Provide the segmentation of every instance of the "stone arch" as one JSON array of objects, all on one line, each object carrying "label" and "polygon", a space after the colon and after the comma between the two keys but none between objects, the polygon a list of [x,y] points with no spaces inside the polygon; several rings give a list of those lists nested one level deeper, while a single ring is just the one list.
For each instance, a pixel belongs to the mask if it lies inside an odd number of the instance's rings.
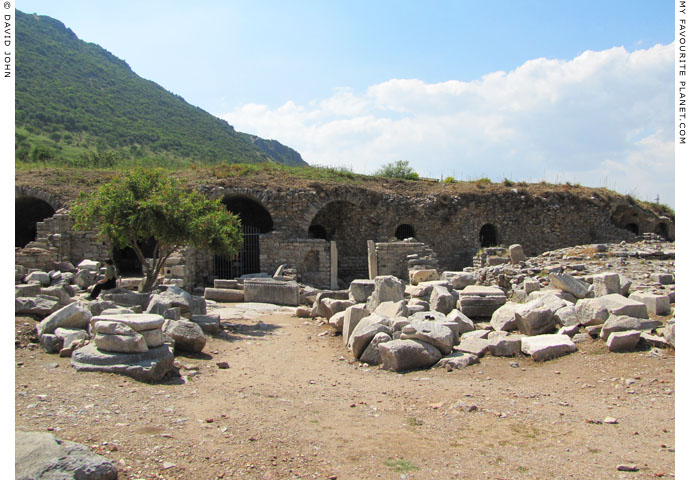
[{"label": "stone arch", "polygon": [[323,239],[329,241],[330,239],[328,233],[325,228],[325,227],[319,224],[313,224],[309,226],[308,233],[309,238],[319,239]]},{"label": "stone arch", "polygon": [[32,241],[36,240],[37,234],[37,223],[55,215],[55,208],[44,200],[31,196],[15,196],[15,247],[24,247]]},{"label": "stone arch", "polygon": [[246,194],[240,193],[227,193],[221,201],[229,211],[237,215],[240,219],[243,239],[243,244],[239,252],[232,258],[219,255],[214,256],[214,274],[216,278],[234,278],[245,274],[260,273],[260,245],[259,236],[273,231],[273,217],[260,201]]},{"label": "stone arch", "polygon": [[482,226],[479,232],[480,247],[493,247],[499,244],[497,228],[492,224],[487,223]]},{"label": "stone arch", "polygon": [[395,233],[395,237],[399,240],[403,240],[407,238],[415,237],[415,230],[413,226],[409,224],[400,224],[396,229]]},{"label": "stone arch", "polygon": [[667,224],[663,222],[657,224],[653,232],[662,237],[666,240],[670,240],[669,230]]}]

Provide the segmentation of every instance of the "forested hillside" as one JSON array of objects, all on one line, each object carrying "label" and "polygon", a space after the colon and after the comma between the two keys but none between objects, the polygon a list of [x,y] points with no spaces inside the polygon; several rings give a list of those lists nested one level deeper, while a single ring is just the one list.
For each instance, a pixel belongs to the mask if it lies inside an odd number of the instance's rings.
[{"label": "forested hillside", "polygon": [[127,63],[95,44],[82,41],[59,21],[50,17],[27,14],[17,11],[16,44],[17,67],[16,82],[16,160],[20,162],[44,162],[76,166],[112,166],[125,163],[180,165],[211,163],[253,163],[270,161],[293,165],[307,165],[298,153],[274,140],[265,140],[252,135],[236,132],[233,127],[156,84],[135,74]]}]

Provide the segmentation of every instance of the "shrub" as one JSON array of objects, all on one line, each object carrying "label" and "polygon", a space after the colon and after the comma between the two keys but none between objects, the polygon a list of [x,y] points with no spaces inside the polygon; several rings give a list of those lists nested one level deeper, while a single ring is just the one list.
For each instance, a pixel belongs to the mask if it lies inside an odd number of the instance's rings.
[{"label": "shrub", "polygon": [[384,165],[373,175],[386,178],[395,178],[416,180],[420,177],[410,166],[408,161],[397,160],[398,161]]}]

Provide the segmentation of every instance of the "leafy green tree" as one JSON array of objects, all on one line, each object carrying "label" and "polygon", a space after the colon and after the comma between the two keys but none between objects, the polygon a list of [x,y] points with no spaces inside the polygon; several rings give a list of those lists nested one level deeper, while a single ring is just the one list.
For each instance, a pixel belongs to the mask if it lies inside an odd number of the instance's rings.
[{"label": "leafy green tree", "polygon": [[[199,193],[186,191],[179,182],[160,169],[153,170],[137,169],[121,174],[102,186],[93,195],[81,194],[71,209],[71,215],[75,222],[74,228],[78,230],[98,229],[100,235],[119,248],[132,247],[143,267],[146,277],[141,290],[150,292],[167,258],[183,246],[192,246],[228,256],[234,255],[240,248],[242,241],[239,218],[226,210],[219,200],[211,201]],[[151,261],[147,260],[142,252],[141,245],[151,238],[155,243]]]},{"label": "leafy green tree", "polygon": [[414,171],[407,161],[398,160],[398,161],[382,166],[374,175],[387,178],[395,178],[415,180],[419,178],[418,174]]}]

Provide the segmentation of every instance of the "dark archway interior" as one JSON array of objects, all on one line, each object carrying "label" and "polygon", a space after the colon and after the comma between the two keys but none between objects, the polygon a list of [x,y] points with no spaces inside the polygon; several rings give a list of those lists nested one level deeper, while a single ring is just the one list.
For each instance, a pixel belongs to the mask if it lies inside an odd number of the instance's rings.
[{"label": "dark archway interior", "polygon": [[267,233],[273,230],[273,221],[269,212],[259,203],[249,198],[241,196],[227,196],[222,201],[229,211],[237,215],[240,219],[243,225],[253,226],[258,228],[260,233]]},{"label": "dark archway interior", "polygon": [[322,225],[314,224],[309,227],[308,232],[308,237],[316,239],[322,239],[330,241],[330,239],[326,230]]},{"label": "dark archway interior", "polygon": [[480,242],[480,247],[493,247],[498,245],[498,237],[497,230],[495,226],[491,224],[486,224],[481,227],[479,234]]},{"label": "dark archway interior", "polygon": [[664,223],[659,223],[655,228],[655,233],[659,235],[665,239],[665,240],[669,240],[670,239],[667,225]]},{"label": "dark archway interior", "polygon": [[30,242],[36,239],[36,223],[41,221],[54,215],[55,211],[47,202],[33,197],[20,197],[15,199],[15,247],[24,247]]},{"label": "dark archway interior", "polygon": [[629,231],[636,235],[639,235],[639,228],[638,224],[634,223],[627,223],[624,228]]},{"label": "dark archway interior", "polygon": [[[120,275],[142,275],[142,265],[135,252],[131,247],[126,247],[122,249],[114,248],[112,254],[114,263]],[[155,239],[150,239],[140,243],[140,248],[145,258],[151,258],[155,247]]]},{"label": "dark archway interior", "polygon": [[414,227],[408,224],[402,224],[397,227],[395,233],[395,237],[399,240],[403,240],[407,238],[411,238],[415,237],[415,232]]}]

